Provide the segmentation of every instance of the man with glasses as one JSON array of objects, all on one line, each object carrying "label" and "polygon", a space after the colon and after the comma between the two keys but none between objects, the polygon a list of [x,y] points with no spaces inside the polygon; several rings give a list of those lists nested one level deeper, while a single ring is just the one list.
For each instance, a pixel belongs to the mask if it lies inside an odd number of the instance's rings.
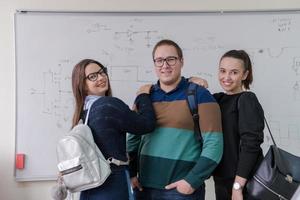
[{"label": "man with glasses", "polygon": [[193,120],[186,101],[186,94],[189,83],[187,79],[181,76],[181,72],[184,60],[181,48],[174,42],[170,40],[162,40],[155,45],[152,53],[155,71],[159,81],[152,87],[151,98],[156,113],[157,125],[154,133],[141,136],[128,135],[127,146],[131,161],[130,165],[131,181],[137,200],[200,200],[205,198],[205,187],[204,182],[211,174],[214,169],[220,161],[223,149],[223,138],[221,126],[220,108],[208,90],[202,87],[198,87],[196,93],[200,118],[199,122],[201,129],[203,140],[203,145],[202,150],[193,128]]}]

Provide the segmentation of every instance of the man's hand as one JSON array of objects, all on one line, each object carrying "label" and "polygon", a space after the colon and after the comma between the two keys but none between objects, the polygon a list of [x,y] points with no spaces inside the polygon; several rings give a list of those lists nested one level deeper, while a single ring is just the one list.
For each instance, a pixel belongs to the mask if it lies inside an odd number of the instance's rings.
[{"label": "man's hand", "polygon": [[185,194],[189,195],[187,194],[192,194],[195,190],[195,189],[191,187],[191,186],[188,182],[183,179],[181,180],[180,180],[176,182],[170,184],[166,186],[165,185],[165,189],[171,189],[176,188],[179,193]]},{"label": "man's hand", "polygon": [[138,188],[140,192],[141,191],[143,190],[143,189],[137,178],[138,177],[132,177],[131,180],[131,185],[133,189]]}]

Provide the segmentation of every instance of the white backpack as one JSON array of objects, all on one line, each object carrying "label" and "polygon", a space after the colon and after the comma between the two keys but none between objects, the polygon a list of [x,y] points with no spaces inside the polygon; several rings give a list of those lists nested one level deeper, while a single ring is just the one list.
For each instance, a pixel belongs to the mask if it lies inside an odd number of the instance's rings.
[{"label": "white backpack", "polygon": [[[112,163],[119,166],[122,165],[128,165],[129,159],[125,162],[111,157],[106,160],[105,158],[95,143],[93,137],[91,130],[87,124],[90,109],[88,109],[86,120],[83,125],[80,119],[79,124],[73,127],[71,131],[60,139],[57,145],[57,154],[58,164],[57,166],[59,170],[58,185],[52,188],[52,197],[57,200],[65,199],[67,196],[67,190],[72,193],[78,192],[97,187],[103,184],[111,173],[110,164]],[[90,108],[93,102],[88,106]]]},{"label": "white backpack", "polygon": [[77,192],[85,190],[99,186],[104,183],[104,182],[111,173],[109,161],[106,160],[95,143],[93,139],[92,133],[89,127],[85,124],[77,124],[70,132],[70,133],[59,140],[57,147],[58,168],[63,182],[68,190],[71,192]]},{"label": "white backpack", "polygon": [[57,149],[58,167],[60,176],[60,180],[66,187],[70,192],[77,192],[85,190],[99,186],[105,182],[111,172],[110,165],[110,161],[105,159],[103,155],[95,143],[93,137],[91,130],[87,124],[90,109],[89,108],[86,119],[85,124],[80,123],[74,127],[67,135],[60,139],[57,145]]}]

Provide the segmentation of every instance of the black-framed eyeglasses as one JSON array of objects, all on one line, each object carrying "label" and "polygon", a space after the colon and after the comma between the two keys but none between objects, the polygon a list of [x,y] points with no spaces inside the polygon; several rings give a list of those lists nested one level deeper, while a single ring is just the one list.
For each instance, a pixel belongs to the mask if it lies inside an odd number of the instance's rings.
[{"label": "black-framed eyeglasses", "polygon": [[170,56],[164,59],[162,58],[158,58],[153,60],[156,67],[160,67],[159,68],[163,66],[165,61],[169,66],[174,66],[176,63],[178,59],[178,57],[174,56]]},{"label": "black-framed eyeglasses", "polygon": [[105,66],[103,69],[102,67],[99,71],[88,74],[85,78],[93,82],[97,80],[98,79],[98,75],[104,76],[107,75],[107,69]]}]

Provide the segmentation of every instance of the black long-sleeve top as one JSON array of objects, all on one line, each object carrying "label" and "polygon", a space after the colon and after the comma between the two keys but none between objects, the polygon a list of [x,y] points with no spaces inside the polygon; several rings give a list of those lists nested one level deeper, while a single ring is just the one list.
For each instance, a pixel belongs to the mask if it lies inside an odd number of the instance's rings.
[{"label": "black long-sleeve top", "polygon": [[255,94],[251,92],[244,92],[236,94],[230,95],[223,93],[213,94],[220,106],[222,117],[222,122],[224,142],[224,148],[222,160],[214,172],[214,176],[221,178],[233,178],[237,175],[242,177],[248,179],[252,176],[259,162],[263,158],[262,150],[260,146],[263,141],[264,119],[264,112]]}]

